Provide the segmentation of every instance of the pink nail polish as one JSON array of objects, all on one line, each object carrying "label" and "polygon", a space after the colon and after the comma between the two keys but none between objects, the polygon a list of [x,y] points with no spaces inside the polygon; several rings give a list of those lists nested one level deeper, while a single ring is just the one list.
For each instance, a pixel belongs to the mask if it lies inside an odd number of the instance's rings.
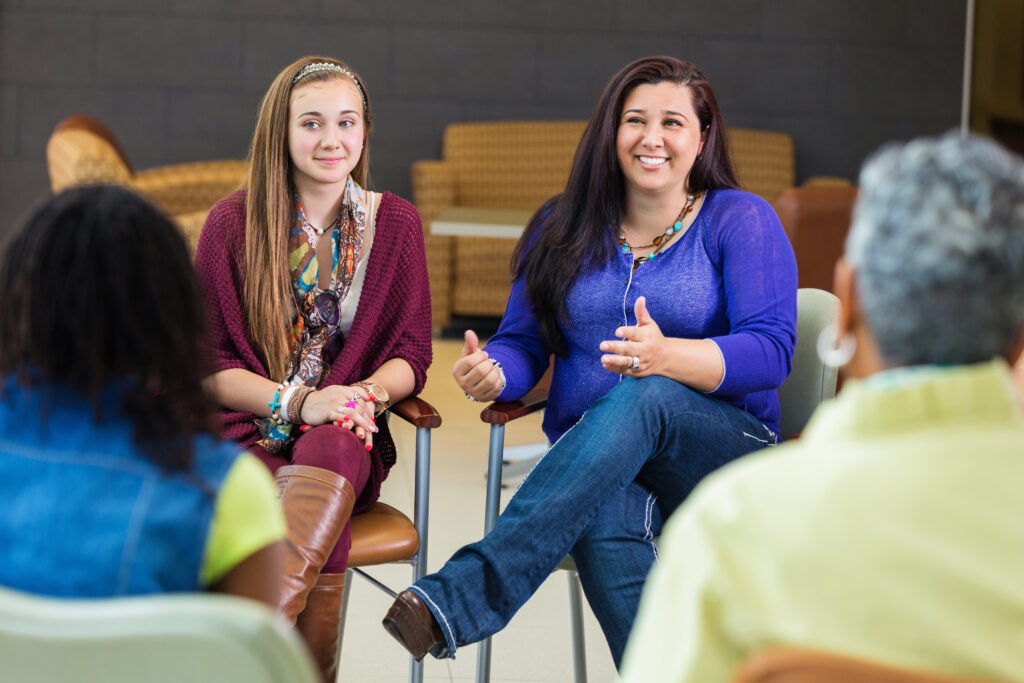
[{"label": "pink nail polish", "polygon": [[343,424],[339,421],[334,421],[333,424],[340,427]]},{"label": "pink nail polish", "polygon": [[365,447],[367,451],[371,451],[372,449],[372,445],[368,444]]},{"label": "pink nail polish", "polygon": [[343,419],[344,422],[348,422],[349,421],[349,417],[348,416],[344,416]]},{"label": "pink nail polish", "polygon": [[311,426],[307,424],[304,424],[299,427],[300,431],[305,432],[310,430]]}]

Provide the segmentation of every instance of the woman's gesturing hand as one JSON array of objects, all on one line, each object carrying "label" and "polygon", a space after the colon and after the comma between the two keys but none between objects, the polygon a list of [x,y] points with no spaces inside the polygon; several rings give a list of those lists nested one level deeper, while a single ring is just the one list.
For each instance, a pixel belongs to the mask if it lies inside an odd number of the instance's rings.
[{"label": "woman's gesturing hand", "polygon": [[615,335],[623,341],[603,341],[600,345],[600,350],[608,352],[600,357],[604,368],[610,371],[636,377],[662,374],[666,340],[659,327],[647,311],[644,297],[638,297],[634,307],[637,325],[616,328]]},{"label": "woman's gesturing hand", "polygon": [[465,335],[465,343],[460,357],[455,363],[452,370],[453,377],[461,389],[469,396],[479,401],[489,402],[495,399],[502,389],[501,371],[490,359],[486,351],[479,349],[479,341],[477,335],[471,330],[466,330]]},{"label": "woman's gesturing hand", "polygon": [[374,419],[374,404],[366,399],[365,390],[359,387],[339,385],[332,385],[313,392],[306,399],[302,406],[301,417],[305,424],[316,426],[332,422],[346,429],[352,429],[357,437],[364,441],[368,451],[372,448],[372,434],[378,431]]}]

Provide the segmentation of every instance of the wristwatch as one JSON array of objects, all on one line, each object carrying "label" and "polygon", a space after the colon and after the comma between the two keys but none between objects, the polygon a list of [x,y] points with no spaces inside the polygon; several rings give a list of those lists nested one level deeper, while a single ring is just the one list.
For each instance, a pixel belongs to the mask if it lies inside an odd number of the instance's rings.
[{"label": "wristwatch", "polygon": [[379,415],[385,411],[390,405],[390,397],[388,392],[382,385],[364,380],[357,382],[352,386],[364,387],[367,391],[374,401],[374,415]]}]

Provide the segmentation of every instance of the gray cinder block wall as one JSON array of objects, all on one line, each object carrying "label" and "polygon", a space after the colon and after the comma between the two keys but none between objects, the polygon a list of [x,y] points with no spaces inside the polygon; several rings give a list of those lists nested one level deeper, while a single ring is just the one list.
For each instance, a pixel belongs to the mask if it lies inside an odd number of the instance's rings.
[{"label": "gray cinder block wall", "polygon": [[728,122],[734,125],[783,130],[795,137],[799,179],[824,174],[853,178],[864,155],[886,140],[939,132],[959,124],[965,0],[463,0],[121,0],[0,0],[0,235],[9,231],[16,216],[49,191],[43,149],[56,122],[73,113],[91,113],[110,125],[136,167],[213,158],[240,158],[245,156],[259,98],[278,69],[305,53],[324,53],[347,60],[364,76],[378,115],[371,160],[373,186],[410,196],[410,162],[439,155],[442,127],[452,120],[586,118],[610,75],[630,59],[662,52],[693,60],[711,77]]}]

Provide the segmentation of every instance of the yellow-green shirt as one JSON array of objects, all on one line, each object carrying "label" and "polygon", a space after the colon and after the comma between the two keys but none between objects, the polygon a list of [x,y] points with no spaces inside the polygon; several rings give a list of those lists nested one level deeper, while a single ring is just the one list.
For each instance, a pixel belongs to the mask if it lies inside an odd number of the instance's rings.
[{"label": "yellow-green shirt", "polygon": [[772,645],[799,645],[911,668],[965,676],[1024,680],[1024,421],[1006,363],[994,362],[971,366],[895,374],[865,382],[847,382],[839,396],[816,412],[800,440],[743,458],[709,477],[666,525],[660,562],[648,581],[622,667],[623,683],[729,681],[739,663],[755,650]]},{"label": "yellow-green shirt", "polygon": [[242,453],[227,474],[218,494],[200,572],[200,581],[205,587],[215,583],[242,561],[257,551],[285,537],[286,528],[283,513],[277,496],[273,479],[265,466],[250,453]]}]

